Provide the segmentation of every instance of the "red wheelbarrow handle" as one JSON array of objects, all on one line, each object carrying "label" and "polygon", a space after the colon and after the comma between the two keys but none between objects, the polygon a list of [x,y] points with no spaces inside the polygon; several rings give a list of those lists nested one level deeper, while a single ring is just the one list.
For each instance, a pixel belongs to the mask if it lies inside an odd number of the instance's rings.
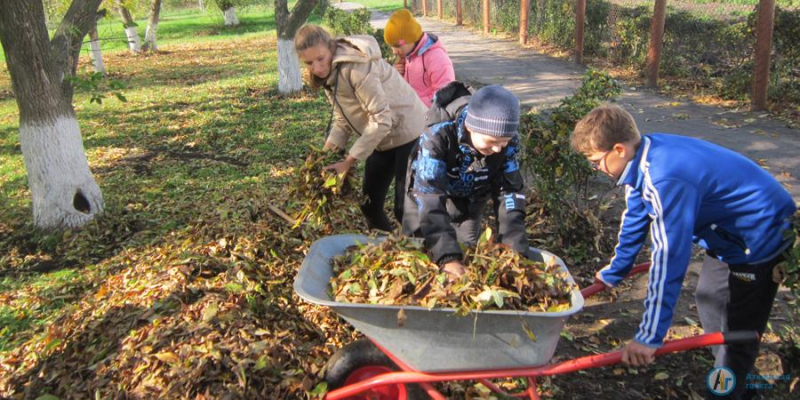
[{"label": "red wheelbarrow handle", "polygon": [[[480,371],[464,371],[448,373],[396,372],[376,376],[361,382],[331,391],[323,398],[330,400],[345,399],[379,386],[414,383],[490,379],[497,379],[515,377],[536,377],[569,373],[592,368],[614,365],[621,362],[622,351],[611,352],[574,359],[555,364],[538,367]],[[656,351],[656,356],[714,345],[754,342],[759,340],[759,334],[754,331],[740,331],[723,333],[717,332],[689,338],[665,342],[663,346]]]},{"label": "red wheelbarrow handle", "polygon": [[[584,298],[587,298],[593,295],[606,289],[607,287],[603,282],[597,282],[581,290],[581,293]],[[631,270],[626,277],[627,278],[649,270],[651,263],[647,262],[634,266]]]}]

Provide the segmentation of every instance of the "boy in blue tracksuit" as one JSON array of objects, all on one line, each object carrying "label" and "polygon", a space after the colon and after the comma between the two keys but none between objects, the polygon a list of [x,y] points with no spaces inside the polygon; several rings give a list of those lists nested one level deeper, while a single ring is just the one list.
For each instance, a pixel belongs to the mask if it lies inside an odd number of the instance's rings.
[{"label": "boy in blue tracksuit", "polygon": [[466,273],[462,260],[463,256],[459,243],[474,245],[479,239],[482,217],[489,200],[493,199],[498,209],[498,241],[522,253],[527,252],[528,246],[524,223],[525,207],[524,184],[518,159],[519,147],[518,129],[519,121],[519,100],[504,87],[494,85],[483,87],[470,97],[467,89],[459,82],[454,82],[437,92],[428,119],[441,108],[453,109],[455,120],[432,124],[423,132],[410,158],[408,195],[404,201],[403,234],[423,237],[434,261],[446,272],[456,278]]},{"label": "boy in blue tracksuit", "polygon": [[[782,254],[793,244],[783,236],[796,209],[795,201],[774,178],[752,161],[737,153],[701,140],[666,134],[653,134],[641,136],[630,114],[615,105],[597,107],[577,123],[571,138],[572,147],[585,156],[594,168],[610,176],[625,187],[627,208],[622,217],[621,228],[614,256],[608,265],[597,273],[596,278],[609,286],[617,285],[629,272],[649,230],[652,243],[652,261],[643,318],[634,338],[623,350],[623,362],[636,366],[649,364],[667,332],[692,252],[692,242],[708,250],[696,292],[696,300],[702,325],[707,332],[746,330],[764,331],[779,283],[773,278],[773,268],[784,260]],[[728,367],[735,374],[738,383],[730,397],[747,398],[745,379],[758,353],[758,343],[750,345],[727,345],[715,350],[716,365]]]}]

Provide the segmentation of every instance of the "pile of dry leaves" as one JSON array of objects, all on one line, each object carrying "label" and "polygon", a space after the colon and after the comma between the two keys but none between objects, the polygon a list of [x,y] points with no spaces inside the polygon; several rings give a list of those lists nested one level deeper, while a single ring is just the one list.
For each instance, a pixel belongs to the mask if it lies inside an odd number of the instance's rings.
[{"label": "pile of dry leaves", "polygon": [[469,249],[465,255],[467,274],[453,282],[448,282],[446,275],[425,253],[421,243],[415,239],[390,237],[381,242],[350,247],[344,255],[334,259],[334,277],[331,281],[331,297],[337,301],[345,302],[390,305],[417,305],[430,308],[455,308],[458,314],[464,315],[473,310],[497,309],[553,312],[567,310],[570,306],[570,293],[574,286],[565,280],[566,275],[555,262],[547,263],[532,261],[509,248],[491,240],[491,229],[487,229],[475,248]]},{"label": "pile of dry leaves", "polygon": [[360,195],[357,190],[357,178],[354,170],[344,176],[340,175],[333,171],[324,169],[325,166],[341,161],[341,156],[338,152],[323,150],[312,147],[305,161],[298,169],[296,179],[293,186],[289,190],[289,198],[299,202],[296,213],[295,222],[295,227],[305,223],[313,227],[322,228],[326,230],[341,229],[341,221],[360,220],[356,206],[360,203]]}]

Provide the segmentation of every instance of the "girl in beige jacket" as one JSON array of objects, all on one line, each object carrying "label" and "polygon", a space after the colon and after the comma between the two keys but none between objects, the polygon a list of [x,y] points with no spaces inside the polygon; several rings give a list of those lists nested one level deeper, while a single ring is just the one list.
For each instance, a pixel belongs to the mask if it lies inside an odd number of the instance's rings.
[{"label": "girl in beige jacket", "polygon": [[347,173],[358,161],[366,161],[363,188],[366,199],[361,208],[370,229],[394,230],[394,226],[383,210],[386,196],[393,178],[395,182],[394,214],[398,221],[402,221],[403,201],[406,190],[405,178],[409,155],[424,127],[426,107],[414,91],[392,66],[382,59],[378,43],[370,36],[352,36],[334,39],[321,27],[314,25],[305,25],[296,33],[295,46],[301,60],[310,71],[312,87],[323,87],[332,102],[333,120],[326,138],[325,148],[335,150],[344,149],[353,133],[358,135],[344,161],[325,167],[340,173]]}]

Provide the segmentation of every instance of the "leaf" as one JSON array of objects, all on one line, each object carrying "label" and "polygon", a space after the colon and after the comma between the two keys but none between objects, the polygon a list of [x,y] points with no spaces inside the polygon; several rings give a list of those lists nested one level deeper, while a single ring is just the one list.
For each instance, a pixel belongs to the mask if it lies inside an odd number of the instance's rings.
[{"label": "leaf", "polygon": [[534,333],[529,327],[526,322],[527,321],[521,320],[522,326],[523,329],[530,340],[537,343],[538,339],[537,337]]},{"label": "leaf", "polygon": [[156,353],[155,357],[164,362],[170,363],[170,364],[179,362],[179,359],[174,353],[170,352],[164,352],[160,353]]},{"label": "leaf", "polygon": [[54,395],[50,394],[44,394],[44,395],[37,397],[36,400],[60,400],[60,398]]},{"label": "leaf", "polygon": [[669,378],[669,375],[665,372],[660,372],[656,374],[655,373],[654,380],[658,381],[665,380]]},{"label": "leaf", "polygon": [[489,242],[492,236],[492,229],[487,227],[487,228],[481,235],[478,242],[478,246],[485,244]]},{"label": "leaf", "polygon": [[312,396],[319,397],[321,397],[328,392],[327,384],[328,383],[323,381],[315,386],[315,388],[310,392],[308,393]]},{"label": "leaf", "polygon": [[402,308],[398,311],[397,318],[397,322],[399,327],[403,327],[407,321],[407,317],[404,309]]},{"label": "leaf", "polygon": [[267,367],[268,365],[268,361],[266,355],[261,355],[254,366],[254,371],[259,371]]},{"label": "leaf", "polygon": [[337,177],[335,176],[333,176],[329,178],[324,182],[324,187],[327,188],[333,187],[337,185]]},{"label": "leaf", "polygon": [[202,319],[205,322],[210,322],[217,315],[219,308],[219,307],[216,303],[212,303],[208,305],[207,305],[205,309],[203,314]]}]

